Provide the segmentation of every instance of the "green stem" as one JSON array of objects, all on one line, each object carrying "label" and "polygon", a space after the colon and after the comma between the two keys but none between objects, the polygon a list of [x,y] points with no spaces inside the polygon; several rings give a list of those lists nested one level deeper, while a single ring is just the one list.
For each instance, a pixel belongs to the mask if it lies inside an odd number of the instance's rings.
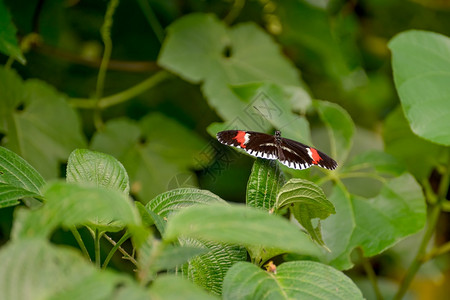
[{"label": "green stem", "polygon": [[404,278],[401,283],[400,287],[394,299],[400,300],[404,295],[409,287],[410,284],[419,268],[426,260],[430,258],[430,254],[426,255],[426,248],[435,230],[437,223],[438,219],[442,209],[441,207],[442,203],[446,202],[446,197],[450,182],[450,159],[447,157],[447,165],[440,182],[437,194],[437,204],[430,206],[432,207],[431,212],[428,219],[428,224],[427,229],[423,237],[417,253]]},{"label": "green stem", "polygon": [[108,241],[110,241],[113,245],[113,247],[106,258],[102,266],[102,269],[106,269],[106,268],[116,251],[120,248],[123,249],[120,247],[130,236],[131,238],[131,234],[128,232],[126,232],[117,243],[108,236],[105,233],[105,237],[107,237]]},{"label": "green stem", "polygon": [[383,300],[384,299],[380,291],[377,280],[377,277],[371,265],[369,260],[365,257],[363,252],[361,248],[358,247],[357,250],[358,250],[358,254],[360,258],[362,265],[371,283],[377,299],[379,300]]},{"label": "green stem", "polygon": [[81,237],[81,236],[76,228],[77,227],[75,227],[70,228],[70,229],[73,235],[77,242],[85,257],[89,259],[89,261],[92,261],[88,251]]},{"label": "green stem", "polygon": [[5,64],[4,68],[6,69],[10,69],[12,65],[15,60],[16,59],[12,56],[9,56],[9,57],[6,63]]},{"label": "green stem", "polygon": [[426,262],[437,256],[450,252],[450,242],[448,242],[438,247],[437,247],[433,249],[427,254],[424,256],[423,261]]},{"label": "green stem", "polygon": [[139,4],[141,8],[143,13],[160,43],[162,44],[162,43],[164,39],[164,30],[152,9],[148,1],[149,0],[138,0],[138,4]]},{"label": "green stem", "polygon": [[239,15],[243,8],[245,4],[245,0],[235,0],[230,10],[223,20],[225,23],[229,25],[233,23],[234,21]]},{"label": "green stem", "polygon": [[428,225],[425,233],[423,237],[417,253],[413,261],[409,267],[404,278],[401,283],[398,291],[394,298],[398,300],[402,299],[409,287],[416,273],[424,261],[423,259],[425,255],[426,248],[434,232],[441,210],[439,205],[434,205],[430,214],[428,221]]},{"label": "green stem", "polygon": [[169,77],[169,73],[165,71],[159,71],[152,76],[140,83],[126,90],[111,96],[105,97],[99,101],[98,106],[103,109],[126,101],[133,98],[138,95],[153,87],[162,81]]},{"label": "green stem", "polygon": [[[123,243],[122,239],[127,239],[131,236],[129,234],[125,234],[118,243],[117,243],[107,235],[105,233],[104,237],[114,246],[115,246],[118,244],[119,244],[118,249],[124,256],[124,258],[130,261],[136,266],[138,265],[138,263],[134,258],[134,257],[126,252],[126,250],[119,246]],[[104,265],[102,266],[105,266],[105,262]]]},{"label": "green stem", "polygon": [[[101,29],[101,34],[102,40],[104,44],[104,51],[98,74],[96,88],[95,98],[98,104],[102,96],[104,88],[106,74],[112,51],[111,29],[113,22],[113,16],[116,9],[119,3],[119,0],[110,0],[105,15],[104,22]],[[103,127],[103,121],[102,121],[100,108],[97,106],[94,111],[94,123],[96,128],[99,129]]]},{"label": "green stem", "polygon": [[101,264],[100,249],[100,240],[103,233],[101,232],[97,229],[95,229],[94,238],[95,256],[95,263],[98,268],[100,268]]},{"label": "green stem", "polygon": [[113,22],[113,17],[115,10],[119,4],[119,0],[110,0],[105,15],[104,22],[101,29],[101,34],[102,40],[104,44],[104,51],[98,74],[97,81],[95,98],[98,100],[102,97],[107,68],[111,55],[112,50],[111,29]]},{"label": "green stem", "polygon": [[72,98],[68,102],[73,106],[79,108],[89,109],[93,109],[97,107],[102,109],[125,102],[141,94],[147,90],[152,88],[164,80],[170,77],[169,73],[165,71],[159,71],[150,77],[136,85],[128,89],[116,94],[102,98],[98,102],[94,99]]}]

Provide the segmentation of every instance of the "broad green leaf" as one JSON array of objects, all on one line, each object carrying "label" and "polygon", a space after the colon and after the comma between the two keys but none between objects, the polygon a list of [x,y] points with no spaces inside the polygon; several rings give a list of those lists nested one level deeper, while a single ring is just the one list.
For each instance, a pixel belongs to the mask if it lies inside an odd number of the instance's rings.
[{"label": "broad green leaf", "polygon": [[12,24],[12,19],[10,14],[3,2],[3,0],[0,0],[0,52],[8,56],[11,56],[22,64],[26,64],[26,60],[23,55],[18,43],[16,36],[16,32],[17,30],[13,23]]},{"label": "broad green leaf", "polygon": [[421,230],[424,226],[426,221],[426,207],[421,188],[411,175],[407,173],[385,181],[380,193],[376,197],[369,199],[351,195],[340,185],[335,186],[332,194],[329,199],[334,205],[337,213],[322,222],[322,230],[325,243],[332,250],[327,255],[327,262],[339,269],[349,269],[352,265],[349,256],[355,247],[361,247],[366,257],[370,257],[380,253],[406,237]]},{"label": "broad green leaf", "polygon": [[41,188],[45,182],[41,175],[29,164],[19,156],[6,148],[0,147],[0,208],[10,206],[16,205],[20,202],[16,201],[25,197],[41,197]]},{"label": "broad green leaf", "polygon": [[218,196],[206,190],[203,190],[191,188],[179,188],[161,194],[156,197],[147,203],[146,207],[156,213],[161,217],[167,217],[174,212],[197,204],[210,204],[219,203],[226,204],[226,202]]},{"label": "broad green leaf", "polygon": [[[152,198],[168,189],[172,180],[180,174],[194,174],[190,170],[206,163],[205,157],[201,155],[207,144],[193,132],[184,127],[176,121],[158,114],[150,114],[142,119],[139,123],[125,119],[118,119],[107,122],[103,131],[95,134],[91,145],[92,149],[113,155],[124,164],[131,181],[131,193],[137,195],[142,202],[146,203]],[[191,184],[195,186],[195,176],[192,176]]]},{"label": "broad green leaf", "polygon": [[430,32],[411,30],[397,35],[390,41],[389,46],[392,52],[392,61],[395,85],[400,98],[405,115],[413,132],[423,138],[441,145],[450,145],[450,117],[450,105],[449,101],[450,87],[450,58],[450,39],[446,36]]},{"label": "broad green leaf", "polygon": [[[247,255],[244,248],[237,246],[224,244],[189,238],[179,238],[179,243],[184,246],[188,247],[207,248],[208,252],[191,260],[181,268],[183,275],[203,287],[217,294],[221,293],[222,282],[226,272],[235,262],[245,260]],[[190,188],[181,188],[162,193],[147,203],[146,208],[154,214],[157,214],[154,218],[158,220],[165,218],[169,218],[175,212],[180,211],[194,205],[205,204],[221,204],[226,205],[226,202],[216,195],[208,191]],[[166,233],[166,223],[163,223],[164,231],[162,235],[165,239]],[[157,227],[161,231],[160,226]]]},{"label": "broad green leaf", "polygon": [[274,207],[277,195],[279,190],[284,183],[285,182],[284,175],[280,169],[278,163],[273,160],[262,159],[258,158],[253,165],[252,170],[247,185],[246,203],[248,207],[262,208],[269,211]]},{"label": "broad green leaf", "polygon": [[36,238],[32,239],[25,239],[9,243],[0,250],[0,260],[2,264],[0,271],[0,299],[24,300],[33,299],[94,299],[111,299],[121,289],[127,289],[143,295],[145,291],[131,280],[131,278],[106,271],[97,270],[78,253],[66,247],[57,247],[44,240]]},{"label": "broad green leaf", "polygon": [[44,178],[54,178],[59,176],[60,163],[67,160],[70,153],[76,148],[85,147],[85,139],[82,133],[80,123],[76,112],[67,104],[65,96],[57,92],[54,88],[39,80],[32,80],[22,81],[18,75],[13,71],[0,67],[0,119],[4,121],[0,124],[0,128],[5,134],[5,146],[21,156],[40,172]]},{"label": "broad green leaf", "polygon": [[324,122],[329,134],[331,142],[331,155],[338,161],[343,162],[346,158],[352,145],[352,140],[355,130],[355,126],[349,114],[343,108],[336,104],[330,102],[315,100],[314,105],[317,110],[322,121]]},{"label": "broad green leaf", "polygon": [[225,278],[223,290],[223,299],[227,300],[252,299],[328,299],[332,300],[337,299],[363,299],[361,292],[353,282],[346,275],[332,267],[317,262],[309,261],[297,261],[293,262],[287,262],[277,266],[275,274],[261,269],[251,263],[245,262],[237,263],[230,269]]},{"label": "broad green leaf", "polygon": [[247,110],[252,107],[251,103],[244,103],[231,91],[230,86],[252,82],[265,81],[294,86],[300,86],[301,82],[295,68],[281,53],[279,46],[273,41],[269,35],[252,23],[240,24],[232,28],[228,28],[212,14],[202,14],[198,13],[186,16],[178,20],[169,27],[167,36],[162,47],[158,61],[159,65],[194,83],[202,82],[202,90],[210,106],[216,110],[219,116],[226,121],[236,120],[243,129],[255,129],[268,130],[267,125],[260,129],[259,118],[255,119]]},{"label": "broad green leaf", "polygon": [[127,172],[121,163],[113,157],[106,154],[85,149],[76,149],[69,156],[66,175],[67,182],[87,183],[96,186],[114,189],[122,192],[128,195],[129,189],[129,182]]},{"label": "broad green leaf", "polygon": [[237,262],[246,261],[247,257],[247,251],[242,247],[213,242],[191,239],[180,238],[180,244],[184,247],[194,247],[207,249],[207,253],[195,257],[181,267],[182,275],[207,290],[215,294],[220,295],[222,294],[222,286],[225,275],[230,268]]},{"label": "broad green leaf", "polygon": [[13,235],[16,238],[35,236],[48,237],[54,229],[60,226],[67,228],[83,225],[94,226],[107,231],[117,231],[128,225],[133,233],[137,234],[142,232],[142,228],[140,228],[141,221],[137,212],[130,199],[125,195],[119,191],[97,187],[85,186],[81,186],[73,183],[53,182],[44,189],[43,195],[46,201],[45,205],[39,209],[31,212],[23,211],[18,215],[14,224]]},{"label": "broad green leaf", "polygon": [[412,132],[404,116],[403,112],[399,107],[385,119],[383,130],[383,137],[385,145],[385,151],[394,156],[405,164],[410,172],[420,180],[428,178],[432,169],[439,165],[441,161],[446,160],[447,149],[444,147],[428,141],[419,137]]},{"label": "broad green leaf", "polygon": [[[321,188],[312,182],[302,179],[292,178],[281,188],[277,197],[275,206],[277,210],[281,209],[282,207],[289,206],[294,216],[297,220],[307,231],[315,241],[324,246],[320,228],[320,220],[326,219],[330,215],[336,213],[333,205],[327,198]],[[315,219],[319,219],[317,224],[315,227],[312,222]]]},{"label": "broad green leaf", "polygon": [[169,221],[167,225],[165,238],[169,241],[173,240],[179,237],[185,237],[248,246],[259,246],[279,249],[289,252],[295,252],[315,256],[319,255],[318,248],[308,236],[291,223],[279,216],[269,214],[263,210],[237,205],[219,205],[200,206],[194,206],[183,210],[173,216]]},{"label": "broad green leaf", "polygon": [[150,291],[151,299],[160,299],[183,300],[187,299],[204,300],[215,300],[219,299],[219,298],[206,292],[206,291],[194,284],[185,279],[172,275],[162,275],[157,278],[152,284],[149,291]]}]

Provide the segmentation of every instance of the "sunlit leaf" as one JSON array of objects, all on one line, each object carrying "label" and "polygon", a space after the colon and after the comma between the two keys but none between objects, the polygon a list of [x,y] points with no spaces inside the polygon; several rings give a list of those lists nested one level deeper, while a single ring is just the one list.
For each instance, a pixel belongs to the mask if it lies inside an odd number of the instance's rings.
[{"label": "sunlit leaf", "polygon": [[270,214],[262,210],[236,205],[204,205],[187,208],[174,215],[169,221],[166,230],[165,238],[169,241],[181,237],[188,237],[205,240],[248,246],[258,246],[281,249],[287,252],[296,252],[315,256],[319,255],[318,248],[308,236],[286,220],[279,216]]},{"label": "sunlit leaf", "polygon": [[0,118],[4,121],[0,124],[0,128],[5,134],[5,146],[21,156],[41,173],[44,178],[54,178],[59,176],[59,167],[61,162],[66,161],[70,153],[76,148],[85,148],[85,139],[81,131],[81,126],[76,112],[67,103],[64,95],[58,93],[55,89],[44,82],[32,79],[24,81],[13,71],[0,67],[0,113]]},{"label": "sunlit leaf", "polygon": [[223,299],[298,299],[363,299],[362,294],[350,278],[332,267],[319,263],[311,261],[297,261],[284,263],[276,267],[276,273],[271,273],[261,269],[251,263],[245,262],[238,263],[233,266],[227,274],[225,278],[223,292]]},{"label": "sunlit leaf", "polygon": [[85,149],[78,149],[73,151],[69,157],[68,162],[66,176],[67,182],[74,182],[91,184],[97,186],[114,189],[128,194],[129,188],[129,182],[127,172],[121,163],[113,157],[106,154]]},{"label": "sunlit leaf", "polygon": [[[326,219],[330,215],[335,213],[335,209],[332,203],[327,198],[321,188],[312,182],[306,180],[294,178],[289,180],[280,190],[276,200],[276,208],[279,209],[285,206],[289,206],[294,216],[297,220],[307,231],[315,241],[324,246],[320,228],[320,220]],[[315,227],[312,222],[315,219],[319,219],[317,224]]]},{"label": "sunlit leaf", "polygon": [[72,183],[54,182],[45,187],[43,194],[46,202],[40,209],[29,212],[25,211],[18,215],[13,229],[13,234],[14,238],[36,236],[48,237],[57,227],[62,226],[66,228],[70,228],[74,226],[88,225],[100,228],[107,231],[115,231],[121,229],[126,225],[131,226],[130,230],[135,230],[134,233],[143,232],[139,228],[141,221],[137,212],[130,199],[125,195],[119,191],[97,187],[86,186],[82,186]]},{"label": "sunlit leaf", "polygon": [[324,122],[329,134],[331,142],[331,154],[337,161],[344,161],[348,154],[352,145],[352,141],[355,129],[355,126],[349,114],[340,106],[331,102],[314,100],[314,105],[317,110],[322,121]]},{"label": "sunlit leaf", "polygon": [[268,129],[268,125],[261,125],[248,110],[252,108],[252,104],[241,101],[231,90],[229,86],[252,82],[265,81],[294,86],[300,86],[301,82],[296,70],[286,58],[282,56],[280,49],[273,41],[269,35],[252,23],[240,24],[232,28],[228,28],[220,21],[215,16],[197,13],[186,16],[178,20],[168,28],[168,34],[162,47],[158,62],[163,67],[194,83],[202,82],[202,90],[209,103],[225,121],[235,121],[244,129],[250,129],[264,131]]},{"label": "sunlit leaf", "polygon": [[392,54],[392,63],[396,88],[400,98],[405,115],[413,132],[424,139],[446,146],[450,145],[450,117],[450,105],[448,99],[450,92],[450,59],[450,38],[440,34],[430,32],[411,30],[400,34],[393,38],[389,44]]},{"label": "sunlit leaf", "polygon": [[401,176],[386,180],[380,192],[376,197],[369,199],[350,195],[343,186],[337,185],[329,198],[336,208],[336,214],[329,217],[322,222],[322,230],[325,243],[332,250],[327,255],[327,261],[338,269],[349,269],[352,265],[349,256],[355,247],[361,247],[366,257],[370,257],[380,253],[406,237],[421,230],[424,226],[426,221],[426,207],[421,188],[411,175],[406,173]]}]

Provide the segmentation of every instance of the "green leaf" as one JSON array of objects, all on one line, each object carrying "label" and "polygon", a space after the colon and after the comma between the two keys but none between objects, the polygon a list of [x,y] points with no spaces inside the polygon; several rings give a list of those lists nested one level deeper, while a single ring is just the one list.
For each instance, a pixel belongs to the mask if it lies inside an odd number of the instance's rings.
[{"label": "green leaf", "polygon": [[394,37],[389,44],[392,54],[392,63],[396,88],[400,98],[405,115],[413,132],[424,139],[446,146],[450,145],[450,118],[450,107],[448,99],[450,92],[450,58],[450,38],[439,34],[430,32],[411,30],[400,34]]},{"label": "green leaf", "polygon": [[207,144],[193,132],[185,128],[176,121],[158,114],[150,114],[142,119],[140,123],[125,119],[118,119],[107,122],[104,130],[95,134],[91,145],[92,149],[113,155],[123,163],[131,180],[131,193],[137,195],[142,202],[146,203],[152,198],[168,189],[172,180],[180,174],[187,174],[192,175],[191,183],[195,186],[195,177],[191,170],[200,164],[206,162],[201,154]]},{"label": "green leaf", "polygon": [[128,288],[126,289],[142,295],[146,292],[128,277],[115,274],[111,272],[97,270],[75,251],[66,247],[56,247],[41,239],[24,239],[7,244],[0,251],[0,261],[2,261],[2,268],[0,268],[0,299],[26,300],[31,299],[110,299],[117,294],[118,290]]},{"label": "green leaf", "polygon": [[14,224],[13,233],[14,238],[20,238],[32,236],[48,237],[54,229],[60,226],[67,228],[83,225],[93,226],[108,231],[117,231],[128,225],[134,234],[142,233],[141,221],[137,212],[130,199],[122,193],[114,190],[97,187],[86,186],[82,186],[71,183],[54,182],[46,186],[43,194],[46,201],[44,206],[37,210],[29,212],[25,211],[18,215]]},{"label": "green leaf", "polygon": [[331,155],[336,158],[336,160],[343,162],[346,158],[352,146],[352,140],[355,130],[355,126],[348,112],[338,105],[330,102],[315,100],[314,105],[318,112],[321,119],[325,124],[328,130],[331,142]]},{"label": "green leaf", "polygon": [[23,55],[18,43],[16,36],[16,32],[17,30],[12,21],[11,15],[10,14],[3,2],[3,0],[0,0],[0,52],[8,56],[11,56],[22,64],[26,64],[26,60]]},{"label": "green leaf", "polygon": [[198,285],[211,292],[218,295],[222,295],[222,286],[225,275],[230,268],[236,263],[247,259],[247,251],[242,247],[206,241],[191,239],[180,238],[180,244],[184,247],[188,246],[207,249],[207,253],[195,257],[182,266],[181,269],[183,276],[189,279]]},{"label": "green leaf", "polygon": [[10,206],[16,205],[20,202],[16,201],[28,197],[36,197],[40,198],[41,194],[40,190],[45,182],[41,175],[29,164],[19,156],[6,148],[0,147],[0,208]]},{"label": "green leaf", "polygon": [[[169,26],[167,36],[162,47],[158,61],[159,65],[194,83],[203,82],[202,90],[210,106],[215,109],[220,117],[227,121],[235,120],[243,128],[259,128],[258,120],[245,110],[252,106],[240,100],[231,90],[229,86],[252,82],[265,81],[294,86],[301,86],[301,82],[295,68],[281,53],[279,46],[275,43],[267,33],[252,23],[240,24],[232,28],[228,28],[212,14],[202,14],[198,13],[183,17]],[[264,126],[263,131],[269,128]]]},{"label": "green leaf", "polygon": [[280,169],[278,164],[276,161],[257,158],[253,165],[252,170],[247,185],[246,203],[248,207],[262,208],[266,210],[271,210],[274,206],[278,192],[281,187],[285,182],[284,175]]},{"label": "green leaf", "polygon": [[227,300],[250,299],[359,299],[363,299],[361,292],[353,282],[344,274],[329,266],[319,263],[311,261],[297,261],[284,263],[278,266],[276,270],[276,274],[265,271],[250,263],[246,262],[237,263],[231,268],[225,277],[223,291],[223,299]]},{"label": "green leaf", "polygon": [[0,126],[0,130],[6,134],[5,146],[21,156],[40,172],[44,178],[55,178],[59,176],[60,163],[66,160],[73,149],[85,147],[85,139],[82,134],[81,127],[77,114],[67,103],[65,96],[59,93],[52,87],[41,81],[32,79],[23,82],[15,72],[0,67],[0,115],[0,119],[4,120]]},{"label": "green leaf", "polygon": [[444,147],[428,141],[419,137],[412,132],[408,124],[400,107],[389,114],[384,123],[383,130],[383,137],[385,145],[385,151],[394,156],[405,164],[410,172],[419,180],[428,178],[432,170],[433,169],[445,161],[447,153],[447,149]]},{"label": "green leaf", "polygon": [[85,149],[76,149],[69,156],[66,175],[67,182],[74,182],[91,184],[96,186],[114,189],[122,192],[128,195],[129,189],[129,182],[127,172],[121,163],[113,157],[106,154]]},{"label": "green leaf", "polygon": [[187,299],[206,300],[215,300],[219,299],[219,298],[206,292],[201,288],[185,279],[172,275],[162,275],[157,278],[152,284],[150,290],[151,299],[160,299],[183,300]]},{"label": "green leaf", "polygon": [[336,208],[336,214],[322,222],[322,229],[324,241],[331,250],[327,255],[327,261],[338,269],[349,269],[352,265],[349,256],[355,247],[361,247],[366,257],[371,257],[387,249],[406,237],[421,230],[426,222],[426,209],[425,200],[420,186],[410,174],[406,173],[398,177],[386,180],[380,192],[376,197],[369,199],[351,195],[340,185],[335,186],[332,194],[329,198]]},{"label": "green leaf", "polygon": [[226,202],[218,196],[206,190],[202,190],[193,188],[179,188],[161,194],[156,197],[147,203],[146,207],[156,213],[161,217],[165,218],[169,217],[172,213],[191,206],[197,204],[210,204],[219,203],[226,204]]},{"label": "green leaf", "polygon": [[[321,188],[312,182],[307,180],[292,178],[281,188],[277,197],[275,206],[277,210],[281,209],[282,207],[289,206],[294,216],[297,220],[307,231],[315,241],[324,246],[320,229],[320,220],[326,219],[330,215],[336,213],[333,205],[327,198]],[[319,218],[318,224],[315,227],[312,223],[312,220]]]},{"label": "green leaf", "polygon": [[[208,252],[192,259],[181,268],[183,275],[204,288],[217,294],[221,294],[222,283],[226,272],[235,262],[245,260],[247,255],[245,250],[242,247],[194,239],[179,238],[179,243],[184,246],[188,247],[207,248]],[[155,215],[154,219],[160,220],[163,218],[169,218],[174,212],[181,211],[193,205],[206,204],[221,204],[225,205],[228,203],[209,191],[190,188],[181,188],[162,193],[147,203],[146,208]],[[166,222],[158,226],[161,233],[160,227],[164,227],[162,237],[166,238]]]},{"label": "green leaf", "polygon": [[281,217],[269,214],[261,210],[239,205],[219,205],[200,206],[195,206],[187,208],[174,215],[169,221],[167,225],[165,238],[169,241],[173,240],[181,236],[218,242],[248,246],[258,246],[281,249],[287,252],[295,252],[315,256],[319,255],[318,248],[306,234],[300,231],[297,227]]}]

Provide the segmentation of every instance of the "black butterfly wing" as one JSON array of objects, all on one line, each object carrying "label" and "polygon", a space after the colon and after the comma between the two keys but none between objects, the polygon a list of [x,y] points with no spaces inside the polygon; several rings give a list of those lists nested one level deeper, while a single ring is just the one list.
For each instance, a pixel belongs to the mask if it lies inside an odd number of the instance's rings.
[{"label": "black butterfly wing", "polygon": [[243,149],[249,154],[253,156],[268,159],[278,159],[277,148],[275,142],[275,137],[272,135],[256,132],[250,131],[230,130],[218,132],[217,137],[218,141],[226,145],[235,147]]},{"label": "black butterfly wing", "polygon": [[337,166],[337,162],[322,152],[314,148],[293,140],[285,138],[282,138],[281,146],[283,153],[283,157],[279,159],[281,163],[291,168],[298,169],[305,169],[311,167],[312,165],[316,165],[330,170],[334,170]]}]

